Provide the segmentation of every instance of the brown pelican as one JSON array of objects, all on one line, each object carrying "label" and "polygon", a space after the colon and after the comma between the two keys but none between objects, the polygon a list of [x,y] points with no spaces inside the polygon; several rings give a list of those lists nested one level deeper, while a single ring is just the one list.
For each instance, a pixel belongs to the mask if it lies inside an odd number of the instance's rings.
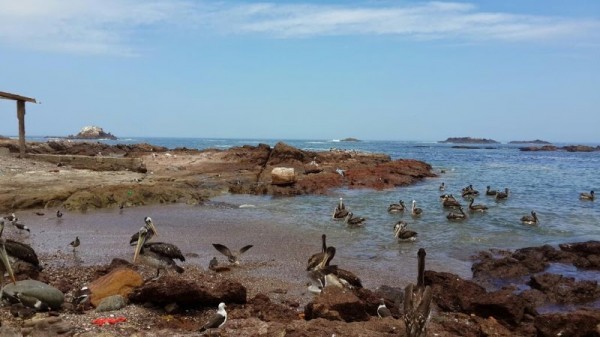
[{"label": "brown pelican", "polygon": [[589,192],[591,193],[581,193],[579,197],[582,200],[586,200],[593,201],[595,199],[595,195],[593,190]]},{"label": "brown pelican", "polygon": [[0,286],[3,282],[4,272],[8,272],[11,279],[15,282],[14,272],[11,263],[24,263],[33,266],[36,270],[40,271],[41,269],[37,255],[31,247],[25,244],[12,240],[2,238],[5,222],[0,219]]},{"label": "brown pelican", "polygon": [[491,186],[490,188],[489,184],[486,188],[486,195],[489,196],[494,196],[498,193],[497,192],[496,190],[491,190]]},{"label": "brown pelican", "polygon": [[427,335],[427,323],[428,323],[431,310],[432,292],[430,286],[425,286],[424,281],[424,276],[425,258],[426,254],[424,249],[420,248],[418,252],[418,275],[416,289],[414,284],[410,283],[405,289],[404,298],[404,313],[403,317],[406,329],[406,335],[410,337],[423,337]]},{"label": "brown pelican", "polygon": [[141,262],[151,267],[157,268],[157,273],[156,278],[159,277],[161,269],[166,271],[169,268],[173,268],[179,273],[183,273],[184,269],[179,266],[175,263],[174,259],[178,259],[181,261],[185,261],[185,259],[178,247],[172,244],[159,242],[146,242],[148,231],[145,227],[142,227],[139,232],[139,238],[135,250],[133,261],[135,263],[139,256]]},{"label": "brown pelican", "polygon": [[78,236],[76,236],[76,239],[69,244],[69,245],[73,247],[73,252],[75,252],[75,249],[80,245],[80,241]]},{"label": "brown pelican", "polygon": [[345,219],[345,223],[350,226],[363,226],[363,225],[366,220],[365,218],[361,217],[353,217],[353,213],[351,212],[349,212],[346,217]]},{"label": "brown pelican", "polygon": [[417,237],[418,233],[413,231],[407,230],[406,231],[407,223],[402,221],[398,221],[394,226],[394,236],[400,241],[415,241]]},{"label": "brown pelican", "polygon": [[508,198],[509,194],[509,189],[507,188],[506,187],[504,192],[500,191],[497,192],[496,197],[495,195],[496,200],[503,200]]},{"label": "brown pelican", "polygon": [[335,208],[332,217],[335,220],[339,220],[343,219],[347,216],[349,212],[346,208],[344,203],[343,202],[343,198],[340,198],[338,205],[337,204]]},{"label": "brown pelican", "polygon": [[377,309],[377,313],[379,317],[379,318],[383,318],[392,316],[391,312],[387,307],[385,304],[385,301],[382,297],[380,300],[380,304]]},{"label": "brown pelican", "polygon": [[306,270],[309,271],[314,270],[319,264],[326,256],[327,245],[326,244],[326,235],[322,233],[322,251],[318,253],[313,254],[308,260]]},{"label": "brown pelican", "polygon": [[478,191],[474,189],[472,185],[470,185],[465,188],[463,188],[462,193],[462,197],[464,198],[472,196],[476,196],[480,194],[479,193]]},{"label": "brown pelican", "polygon": [[221,302],[218,306],[218,309],[216,313],[212,315],[208,322],[201,327],[199,331],[199,332],[203,332],[207,330],[212,329],[220,328],[226,323],[227,319],[227,313],[225,309],[225,303]]},{"label": "brown pelican", "polygon": [[240,264],[239,259],[240,256],[248,250],[254,246],[252,245],[247,245],[241,248],[238,253],[233,253],[229,248],[224,245],[220,244],[213,244],[214,248],[218,250],[219,252],[228,257],[228,261],[233,264],[238,265]]},{"label": "brown pelican", "polygon": [[521,220],[524,224],[533,225],[537,224],[539,223],[536,212],[532,210],[531,213],[531,215],[527,215],[522,217]]},{"label": "brown pelican", "polygon": [[[145,224],[142,228],[146,228],[147,232],[147,234],[146,241],[150,241],[151,239],[154,235],[158,235],[157,232],[156,228],[151,218],[147,216],[144,220]],[[137,243],[139,236],[140,232],[136,232],[131,236],[130,243],[131,246],[135,246]]]},{"label": "brown pelican", "polygon": [[422,215],[423,210],[421,208],[417,208],[416,206],[416,202],[414,199],[412,202],[412,215],[414,216],[418,216]]},{"label": "brown pelican", "polygon": [[337,265],[328,265],[319,270],[319,274],[320,273],[324,275],[324,286],[333,285],[339,287],[346,287],[351,289],[356,288],[363,288],[362,283],[360,279],[356,275],[349,271],[344,269],[339,268]]},{"label": "brown pelican", "polygon": [[474,199],[472,198],[470,198],[469,209],[470,211],[475,212],[484,212],[488,210],[488,207],[484,205],[480,204],[473,205],[474,201]]},{"label": "brown pelican", "polygon": [[397,213],[404,212],[405,208],[405,204],[404,204],[403,200],[399,200],[399,203],[396,203],[390,204],[387,210],[390,213]]},{"label": "brown pelican", "polygon": [[440,191],[444,191],[445,189],[445,184],[443,181],[439,187],[439,189]]},{"label": "brown pelican", "polygon": [[443,207],[448,208],[456,208],[461,207],[461,204],[454,198],[452,194],[449,195],[442,198],[442,203]]},{"label": "brown pelican", "polygon": [[[7,252],[5,239],[0,237],[0,288],[3,288],[4,282],[4,275],[6,271],[14,284],[16,282],[13,270],[9,260],[10,260]],[[0,225],[3,229],[4,225],[4,221],[0,220]],[[1,234],[1,229],[0,232]]]},{"label": "brown pelican", "polygon": [[463,207],[459,207],[459,209],[460,213],[457,213],[451,212],[447,215],[447,219],[450,220],[463,220],[467,218],[467,217],[462,208]]}]

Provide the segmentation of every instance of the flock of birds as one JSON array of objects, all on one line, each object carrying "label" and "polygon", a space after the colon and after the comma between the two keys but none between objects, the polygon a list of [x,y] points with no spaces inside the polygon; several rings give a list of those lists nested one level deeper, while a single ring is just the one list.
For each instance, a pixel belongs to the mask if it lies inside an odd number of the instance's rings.
[{"label": "flock of birds", "polygon": [[[453,194],[441,194],[440,201],[443,207],[451,210],[445,217],[451,221],[460,221],[465,220],[469,217],[465,212],[461,203],[455,198]],[[366,222],[365,217],[355,217],[353,213],[348,209],[344,203],[343,198],[340,198],[339,203],[335,206],[332,217],[335,220],[343,220],[348,226],[355,227],[363,226]],[[485,212],[490,208],[483,204],[474,204],[475,198],[481,193],[474,189],[472,185],[468,185],[461,190],[461,196],[468,201],[468,209],[470,213],[481,212]],[[417,232],[408,229],[408,223],[402,220],[394,224],[393,229],[394,237],[400,241],[414,241],[417,237]],[[510,192],[508,188],[501,190],[493,190],[490,185],[486,187],[485,196],[492,197],[497,201],[502,201],[509,198]],[[399,202],[390,204],[386,210],[390,213],[403,213],[409,210],[402,199]],[[523,224],[530,225],[538,225],[540,221],[536,213],[533,209],[530,214],[522,216],[520,220]],[[423,209],[418,207],[416,200],[412,200],[412,204],[410,211],[413,218],[419,218],[423,213]],[[580,193],[579,199],[586,201],[595,201],[595,195],[593,190],[588,193]],[[446,191],[446,186],[443,181],[439,187],[440,191]]]}]

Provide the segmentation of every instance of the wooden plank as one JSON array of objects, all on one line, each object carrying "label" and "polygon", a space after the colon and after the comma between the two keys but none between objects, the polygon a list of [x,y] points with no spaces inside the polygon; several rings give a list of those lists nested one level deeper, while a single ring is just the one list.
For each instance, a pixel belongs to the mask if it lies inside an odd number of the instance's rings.
[{"label": "wooden plank", "polygon": [[37,103],[36,99],[19,95],[9,93],[0,91],[0,98],[3,99],[9,99],[19,101],[29,102],[33,103]]},{"label": "wooden plank", "polygon": [[22,158],[25,154],[26,149],[25,138],[25,101],[21,100],[17,100],[17,114],[19,125],[19,140],[20,154]]}]

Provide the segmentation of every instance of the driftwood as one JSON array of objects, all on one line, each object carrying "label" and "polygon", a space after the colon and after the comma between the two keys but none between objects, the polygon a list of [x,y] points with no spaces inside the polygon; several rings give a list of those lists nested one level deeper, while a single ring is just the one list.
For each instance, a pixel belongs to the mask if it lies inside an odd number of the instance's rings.
[{"label": "driftwood", "polygon": [[405,288],[404,299],[404,313],[403,317],[406,328],[406,333],[408,337],[423,337],[427,335],[427,325],[431,311],[432,291],[430,286],[424,286],[424,277],[425,257],[426,253],[424,249],[420,248],[418,252],[418,273],[416,289],[412,283]]}]

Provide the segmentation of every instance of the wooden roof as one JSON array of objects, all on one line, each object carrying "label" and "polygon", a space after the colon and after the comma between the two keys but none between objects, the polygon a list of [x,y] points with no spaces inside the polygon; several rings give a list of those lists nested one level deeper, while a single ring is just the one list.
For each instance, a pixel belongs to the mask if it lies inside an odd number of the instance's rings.
[{"label": "wooden roof", "polygon": [[0,91],[0,99],[8,99],[12,100],[29,102],[33,103],[37,103],[36,99],[34,98],[27,97],[10,93]]}]

